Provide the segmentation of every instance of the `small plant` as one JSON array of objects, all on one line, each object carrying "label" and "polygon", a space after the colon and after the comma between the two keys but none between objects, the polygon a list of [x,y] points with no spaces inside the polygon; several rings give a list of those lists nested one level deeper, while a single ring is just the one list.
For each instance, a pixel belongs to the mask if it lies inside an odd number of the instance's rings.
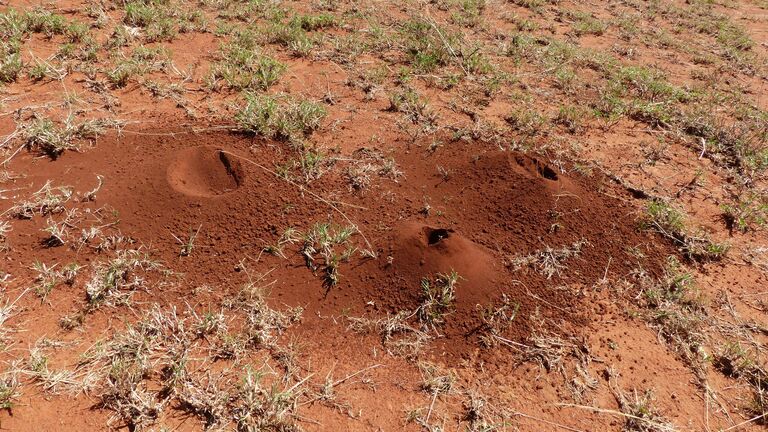
[{"label": "small plant", "polygon": [[549,4],[558,3],[556,2],[560,0],[512,0],[512,3],[517,5],[535,10],[537,10],[543,6]]},{"label": "small plant", "polygon": [[66,150],[80,150],[80,140],[93,140],[104,133],[105,127],[110,123],[100,120],[88,120],[77,124],[71,116],[65,120],[64,125],[59,125],[47,118],[35,118],[23,127],[23,137],[29,149],[45,154],[54,159],[61,155]]},{"label": "small plant", "polygon": [[56,269],[57,265],[49,266],[38,261],[33,264],[32,269],[37,272],[34,288],[36,294],[44,301],[56,286],[63,283],[72,286],[79,271],[82,267],[76,263],[71,263],[59,270]]},{"label": "small plant", "polygon": [[301,28],[307,31],[313,31],[333,27],[337,25],[337,20],[334,16],[327,14],[321,14],[319,15],[306,15],[296,16],[291,20],[290,25]]},{"label": "small plant", "polygon": [[445,394],[451,392],[455,385],[457,378],[452,371],[445,370],[440,365],[423,362],[418,364],[422,377],[421,389],[431,395],[438,394]]},{"label": "small plant", "polygon": [[530,137],[542,134],[544,130],[544,126],[546,119],[541,115],[533,110],[519,109],[508,114],[505,118],[505,120],[513,130],[523,135]]},{"label": "small plant", "polygon": [[706,315],[703,300],[699,295],[693,278],[682,266],[676,258],[670,257],[667,264],[664,277],[657,280],[646,275],[641,280],[643,297],[649,310],[646,316],[651,326],[657,329],[660,339],[668,343],[692,369],[700,377],[704,376],[703,363],[707,357],[704,347],[704,340],[703,328]]},{"label": "small plant", "polygon": [[[264,288],[257,285],[257,281],[250,281],[242,287],[237,297],[225,303],[225,307],[242,311],[245,315],[244,341],[249,347],[262,348],[275,348],[277,336],[294,323],[299,322],[304,309],[300,307],[279,311],[270,308],[267,302],[267,292]],[[228,341],[232,343],[238,343],[237,339]]]},{"label": "small plant", "polygon": [[10,213],[19,219],[30,219],[37,215],[44,216],[61,213],[65,211],[65,204],[70,200],[74,192],[72,188],[63,186],[53,187],[49,179],[39,190],[35,192],[29,200],[23,201],[13,207]]},{"label": "small plant", "polygon": [[55,35],[64,34],[67,30],[67,23],[65,18],[61,15],[55,14],[42,8],[35,8],[25,14],[27,30],[34,33],[44,33],[49,39]]},{"label": "small plant", "polygon": [[72,227],[71,221],[75,216],[76,211],[74,209],[66,212],[66,216],[63,220],[57,221],[49,217],[46,222],[46,227],[42,230],[47,233],[47,237],[41,242],[48,247],[56,247],[64,245],[68,236],[68,229]]},{"label": "small plant", "polygon": [[273,244],[265,246],[262,250],[268,253],[285,258],[284,250],[285,246],[289,245],[294,244],[301,239],[301,233],[297,230],[293,228],[287,228],[281,235],[277,242]]},{"label": "small plant", "polygon": [[462,0],[458,2],[458,11],[451,14],[451,20],[456,24],[467,27],[475,27],[479,25],[483,22],[483,12],[486,7],[486,0]]},{"label": "small plant", "polygon": [[509,328],[516,317],[519,310],[519,303],[515,303],[504,293],[499,302],[490,304],[484,307],[478,305],[479,313],[482,325],[480,340],[483,345],[487,347],[495,347],[499,342],[498,338]]},{"label": "small plant", "polygon": [[247,368],[246,372],[240,383],[235,406],[231,409],[238,429],[243,431],[258,430],[293,431],[297,429],[292,418],[299,406],[299,398],[305,391],[302,386],[306,379],[290,386],[282,387],[275,383],[266,387],[262,382],[263,374],[254,372],[251,368]]},{"label": "small plant", "polygon": [[418,94],[414,89],[407,88],[401,91],[398,91],[390,95],[390,110],[396,112],[400,112],[404,114],[409,121],[415,124],[424,124],[426,128],[431,129],[435,126],[437,119],[436,114],[430,109],[427,101]]},{"label": "small plant", "polygon": [[196,416],[203,420],[206,428],[214,427],[223,423],[227,415],[227,406],[231,396],[225,387],[225,383],[220,381],[215,375],[210,372],[203,378],[199,379],[187,380],[182,387],[178,397],[184,410]]},{"label": "small plant", "polygon": [[247,93],[245,95],[246,104],[236,115],[236,119],[242,132],[256,133],[269,138],[277,138],[298,141],[319,127],[320,123],[326,114],[326,110],[319,104],[305,100],[298,100],[288,97],[277,97]]},{"label": "small plant", "polygon": [[620,410],[625,416],[624,430],[630,432],[676,432],[674,425],[664,418],[653,405],[654,398],[652,391],[646,391],[640,394],[635,388],[630,395],[618,389],[613,389],[614,394],[618,402]]},{"label": "small plant", "polygon": [[740,200],[733,204],[725,204],[721,206],[726,224],[729,230],[737,230],[744,233],[751,229],[763,227],[768,223],[768,199],[753,195],[746,199]]},{"label": "small plant", "polygon": [[113,304],[117,302],[125,302],[129,299],[131,292],[142,286],[143,280],[136,272],[156,269],[159,265],[155,262],[150,260],[146,254],[139,250],[119,250],[116,257],[105,263],[96,264],[94,275],[86,284],[86,298],[93,307],[102,304]]},{"label": "small plant", "polygon": [[[347,262],[353,255],[357,248],[347,244],[357,230],[354,226],[337,226],[330,223],[321,222],[315,224],[308,232],[303,235],[303,244],[300,252],[304,256],[306,264],[313,271],[322,270],[325,285],[330,288],[338,283],[340,275],[339,270],[341,263]],[[336,246],[346,246],[343,252],[336,251]]]},{"label": "small plant", "polygon": [[418,71],[424,73],[432,72],[438,67],[447,65],[451,61],[453,46],[458,46],[456,35],[449,34],[443,28],[442,30],[431,22],[426,20],[413,20],[403,24],[401,30],[405,44],[405,50],[407,54],[411,65]]},{"label": "small plant", "polygon": [[142,0],[138,1],[130,1],[125,3],[125,14],[123,22],[130,26],[143,28],[146,42],[166,42],[171,41],[175,38],[178,31],[177,23],[180,21],[177,17],[178,13],[171,9],[169,2],[146,2]]},{"label": "small plant", "polygon": [[455,297],[455,289],[460,277],[454,270],[447,274],[438,274],[434,279],[428,278],[423,278],[421,282],[422,299],[418,311],[418,316],[421,323],[426,326],[434,327],[444,324],[445,320],[445,315],[451,311]]},{"label": "small plant", "polygon": [[553,122],[566,128],[570,134],[574,134],[578,132],[582,129],[583,121],[585,114],[579,107],[573,106],[561,106],[556,116],[553,120]]},{"label": "small plant", "polygon": [[742,378],[754,385],[762,388],[768,384],[768,373],[753,354],[737,343],[727,343],[722,349],[713,356],[713,365],[726,376],[734,378]]},{"label": "small plant", "polygon": [[171,64],[169,51],[165,48],[161,47],[147,47],[142,45],[137,47],[132,51],[130,56],[126,56],[121,50],[110,68],[105,72],[109,83],[115,88],[120,88],[125,87],[133,76],[141,76],[151,72],[160,71],[164,71]]},{"label": "small plant", "polygon": [[19,389],[20,385],[17,376],[14,374],[7,373],[0,377],[0,410],[4,410],[11,411],[20,395]]},{"label": "small plant", "polygon": [[684,271],[682,265],[676,258],[671,256],[667,261],[667,265],[665,271],[665,277],[654,286],[647,288],[644,292],[644,296],[650,307],[657,308],[661,307],[670,302],[692,307],[698,307],[698,301],[695,289],[695,281],[691,273]]},{"label": "small plant", "polygon": [[0,41],[0,83],[10,83],[16,81],[23,67],[21,56],[19,50],[19,42],[15,40],[11,40],[7,41]]},{"label": "small plant", "polygon": [[223,45],[220,49],[220,60],[211,65],[211,70],[208,80],[212,87],[217,87],[219,81],[223,81],[229,88],[237,90],[266,90],[277,82],[286,69],[284,64],[268,56],[261,53],[256,44],[255,35],[249,31],[245,31],[236,35],[231,42]]},{"label": "small plant", "polygon": [[417,312],[405,311],[399,311],[398,313],[379,319],[373,319],[349,317],[350,323],[350,329],[359,333],[366,331],[375,331],[381,338],[382,343],[390,355],[399,355],[414,359],[431,337],[416,326],[409,324],[409,321],[417,315]]},{"label": "small plant", "polygon": [[604,33],[608,26],[607,24],[596,18],[591,14],[582,12],[572,13],[574,20],[573,27],[577,36],[588,35],[594,35],[599,36]]},{"label": "small plant", "polygon": [[8,233],[12,230],[12,226],[10,222],[3,219],[0,223],[0,251],[4,252],[8,250],[9,246],[8,245]]},{"label": "small plant", "polygon": [[371,176],[376,175],[388,178],[396,182],[403,174],[399,169],[394,159],[385,156],[371,149],[364,148],[355,151],[354,155],[356,159],[347,169],[346,174],[350,187],[354,190],[360,191],[368,188],[371,183]]},{"label": "small plant", "polygon": [[685,228],[685,217],[681,212],[664,201],[658,200],[654,200],[647,205],[647,218],[642,225],[647,228],[652,228],[658,231],[668,237],[673,237],[677,233],[681,233]]},{"label": "small plant", "polygon": [[83,382],[77,380],[74,372],[68,369],[52,370],[49,366],[49,358],[44,352],[45,347],[56,342],[44,339],[40,339],[30,351],[29,356],[24,373],[28,375],[46,391],[51,393],[56,394],[66,391],[70,393],[76,393],[83,390]]},{"label": "small plant", "polygon": [[575,72],[572,68],[566,67],[560,67],[554,73],[557,86],[561,89],[569,93],[574,90],[574,84],[577,80],[577,76]]},{"label": "small plant", "polygon": [[114,411],[114,417],[118,418],[133,429],[140,429],[154,423],[162,411],[162,405],[158,403],[156,394],[148,391],[140,384],[141,376],[139,372],[120,360],[112,361],[105,385],[99,396],[100,400],[99,407]]},{"label": "small plant", "polygon": [[750,386],[752,392],[752,396],[746,408],[750,417],[754,418],[757,423],[765,425],[768,421],[768,380],[768,372],[755,354],[747,350],[738,343],[728,343],[714,355],[713,365],[726,376],[742,380]]},{"label": "small plant", "polygon": [[184,241],[178,237],[174,235],[172,236],[181,244],[181,248],[179,252],[179,257],[185,257],[190,256],[195,246],[195,241],[199,233],[200,229],[203,226],[201,225],[195,230],[190,229],[189,237]]}]

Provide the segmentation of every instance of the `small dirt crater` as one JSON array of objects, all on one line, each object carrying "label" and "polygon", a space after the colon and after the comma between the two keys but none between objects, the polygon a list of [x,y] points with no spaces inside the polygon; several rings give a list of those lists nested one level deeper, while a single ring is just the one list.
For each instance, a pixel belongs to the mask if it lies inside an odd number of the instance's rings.
[{"label": "small dirt crater", "polygon": [[194,197],[212,197],[229,193],[235,190],[244,183],[244,173],[240,162],[221,149],[210,146],[200,146],[182,150],[178,153],[167,169],[167,179],[170,186],[179,193]]}]

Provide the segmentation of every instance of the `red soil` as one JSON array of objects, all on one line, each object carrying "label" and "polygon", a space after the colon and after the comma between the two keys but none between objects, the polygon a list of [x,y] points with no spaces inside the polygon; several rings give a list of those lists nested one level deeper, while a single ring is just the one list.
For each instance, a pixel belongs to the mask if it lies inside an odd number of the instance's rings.
[{"label": "red soil", "polygon": [[[288,255],[289,260],[263,255],[262,247],[274,243],[285,228],[294,226],[306,231],[315,221],[345,222],[337,212],[307,193],[255,165],[281,159],[278,147],[231,134],[131,133],[119,139],[105,139],[96,149],[80,154],[67,152],[55,163],[29,156],[16,162],[28,174],[26,192],[35,190],[50,177],[81,192],[93,188],[95,172],[107,179],[91,208],[112,207],[120,230],[147,247],[151,254],[183,277],[169,297],[161,289],[152,293],[152,301],[175,302],[179,293],[205,285],[233,291],[252,273],[272,269],[277,282],[271,294],[282,303],[304,305],[311,313],[366,312],[374,317],[404,309],[415,310],[421,301],[420,280],[454,270],[460,275],[454,309],[447,318],[444,343],[435,344],[435,355],[464,356],[477,350],[478,308],[494,303],[504,293],[521,306],[508,338],[523,340],[529,333],[529,318],[534,312],[574,330],[587,322],[589,313],[567,287],[590,286],[602,278],[626,274],[639,265],[655,273],[669,248],[654,245],[651,238],[637,231],[631,205],[600,190],[620,194],[602,178],[568,174],[524,155],[496,150],[481,144],[453,143],[434,153],[417,150],[395,157],[405,174],[405,182],[380,181],[367,191],[355,192],[341,186],[339,175],[331,173],[306,188],[337,203],[355,203],[341,208],[377,250],[378,260],[356,258],[341,268],[341,283],[326,290],[320,278],[313,276],[298,253]],[[38,220],[19,223],[8,240],[14,245],[9,257],[13,262],[90,260],[88,249],[61,251],[25,239],[43,239]],[[509,261],[547,248],[565,248],[578,241],[586,241],[579,255],[565,261],[566,268],[549,279],[531,269],[514,270]],[[200,227],[192,257],[178,257],[183,240]],[[630,253],[629,246],[642,250],[642,255]],[[363,248],[361,235],[354,241]],[[222,149],[241,156],[227,156]]]}]

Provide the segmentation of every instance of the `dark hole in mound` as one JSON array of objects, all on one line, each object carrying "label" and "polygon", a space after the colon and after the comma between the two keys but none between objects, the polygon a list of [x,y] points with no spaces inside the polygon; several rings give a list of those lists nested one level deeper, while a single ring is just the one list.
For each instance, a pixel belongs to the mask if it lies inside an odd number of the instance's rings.
[{"label": "dark hole in mound", "polygon": [[546,179],[550,180],[555,181],[558,179],[558,175],[555,171],[545,164],[538,162],[537,165],[538,171],[540,175]]},{"label": "dark hole in mound", "polygon": [[448,238],[453,231],[448,229],[438,228],[435,229],[431,228],[427,228],[426,231],[428,245],[434,245],[438,243],[444,239]]},{"label": "dark hole in mound", "polygon": [[224,166],[227,172],[227,174],[233,178],[237,186],[241,186],[242,178],[242,174],[239,168],[239,164],[235,161],[233,164],[233,162],[228,154],[221,150],[218,151],[219,158]]},{"label": "dark hole in mound", "polygon": [[535,174],[547,180],[556,181],[558,180],[558,174],[545,163],[533,157],[526,157],[522,155],[517,155],[514,159],[518,166],[523,168],[530,173]]}]

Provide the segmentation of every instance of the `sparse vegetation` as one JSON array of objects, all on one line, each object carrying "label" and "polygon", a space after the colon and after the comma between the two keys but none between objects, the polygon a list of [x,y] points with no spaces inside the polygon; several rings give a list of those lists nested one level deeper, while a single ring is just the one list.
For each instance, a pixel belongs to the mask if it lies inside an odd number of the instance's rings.
[{"label": "sparse vegetation", "polygon": [[713,242],[705,233],[691,234],[685,224],[685,215],[667,202],[660,200],[652,200],[646,208],[646,216],[641,223],[642,227],[656,231],[672,241],[690,258],[701,260],[712,259],[716,260],[722,258],[729,248],[726,244]]},{"label": "sparse vegetation", "polygon": [[[354,226],[336,226],[331,223],[318,222],[310,230],[302,235],[303,242],[300,253],[304,258],[307,267],[314,272],[321,271],[325,285],[329,288],[339,283],[340,273],[339,268],[342,263],[348,262],[358,249],[349,243],[351,238],[357,231]],[[338,251],[339,246],[344,251]]]},{"label": "sparse vegetation", "polygon": [[[764,0],[621,1],[580,4],[548,0],[433,0],[425,2],[222,0],[122,0],[69,5],[12,3],[0,9],[0,253],[0,422],[5,429],[24,428],[31,415],[43,416],[89,399],[111,418],[103,428],[164,431],[171,428],[289,432],[338,426],[399,424],[398,409],[406,412],[407,429],[481,431],[601,428],[669,432],[677,429],[663,414],[682,406],[690,411],[679,426],[693,430],[743,430],[765,426],[768,410],[763,353],[765,297],[760,285],[768,271],[768,248],[763,242],[767,217],[768,119],[764,103],[766,71]],[[640,352],[644,367],[621,371],[652,391],[619,388],[613,367],[638,362]],[[689,367],[696,379],[667,382],[672,361]],[[604,422],[588,421],[573,409],[614,417]],[[617,403],[601,409],[606,382]],[[215,152],[197,160],[185,152],[191,149]],[[371,394],[387,396],[387,404],[371,405]],[[536,389],[520,404],[519,389]],[[300,325],[305,306],[313,315]]]},{"label": "sparse vegetation", "polygon": [[58,125],[48,118],[36,118],[24,127],[23,132],[26,144],[29,149],[45,154],[54,159],[61,155],[66,150],[80,150],[83,141],[93,141],[104,132],[107,122],[96,120],[89,120],[77,123],[70,116],[63,125]]},{"label": "sparse vegetation", "polygon": [[13,375],[6,374],[6,376],[0,378],[0,409],[5,410],[12,410],[19,396],[19,385],[17,377]]},{"label": "sparse vegetation", "polygon": [[158,268],[159,264],[149,259],[146,252],[135,249],[118,251],[115,257],[106,262],[98,263],[94,266],[94,274],[85,286],[87,300],[90,306],[109,305],[128,302],[132,292],[140,288],[144,282],[140,274],[145,271],[152,270]]},{"label": "sparse vegetation", "polygon": [[517,271],[525,267],[531,267],[550,280],[555,275],[560,276],[562,271],[567,268],[564,261],[570,258],[576,257],[580,254],[583,247],[590,244],[584,239],[572,243],[574,244],[558,249],[554,249],[548,246],[544,250],[525,256],[512,259],[508,265]]},{"label": "sparse vegetation", "polygon": [[653,404],[653,393],[649,391],[640,393],[635,389],[629,394],[619,390],[613,390],[625,419],[624,430],[635,432],[674,432],[678,429],[662,416]]},{"label": "sparse vegetation", "polygon": [[461,277],[455,271],[448,274],[438,274],[434,279],[427,277],[421,280],[422,301],[418,311],[418,316],[423,325],[433,328],[442,324],[445,322],[445,316],[451,311],[455,297],[456,286]]}]

